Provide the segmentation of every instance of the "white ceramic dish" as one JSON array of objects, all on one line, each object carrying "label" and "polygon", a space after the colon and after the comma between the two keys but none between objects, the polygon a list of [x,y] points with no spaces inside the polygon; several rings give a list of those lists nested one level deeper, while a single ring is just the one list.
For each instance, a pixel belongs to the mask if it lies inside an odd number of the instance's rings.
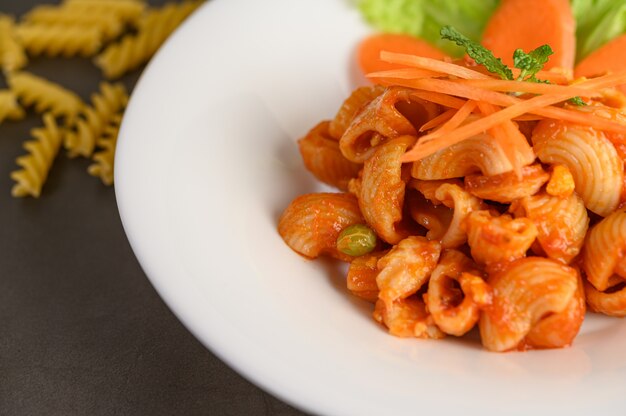
[{"label": "white ceramic dish", "polygon": [[116,162],[116,188],[120,211],[130,242],[151,282],[180,319],[204,344],[243,375],[279,397],[309,412],[338,415],[412,415],[416,414],[513,415],[623,415],[626,408],[626,323],[620,320],[589,316],[572,349],[500,354],[486,352],[476,343],[449,339],[437,342],[392,338],[370,319],[370,306],[347,295],[342,276],[329,263],[305,261],[285,246],[275,230],[278,215],[295,195],[316,190],[316,184],[302,166],[294,141],[321,119],[332,117],[344,98],[359,81],[352,63],[355,44],[368,30],[349,3],[338,0],[213,0],[196,13],[168,42],[148,68],[135,91],[123,124]]}]

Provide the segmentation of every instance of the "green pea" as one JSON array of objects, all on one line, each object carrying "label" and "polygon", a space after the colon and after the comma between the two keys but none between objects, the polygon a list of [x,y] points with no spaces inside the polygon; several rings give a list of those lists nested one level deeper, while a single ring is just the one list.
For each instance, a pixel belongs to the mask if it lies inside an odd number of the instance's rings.
[{"label": "green pea", "polygon": [[355,224],[345,228],[339,235],[336,244],[337,249],[343,253],[352,256],[361,256],[371,252],[376,246],[377,238],[375,232],[365,224]]}]

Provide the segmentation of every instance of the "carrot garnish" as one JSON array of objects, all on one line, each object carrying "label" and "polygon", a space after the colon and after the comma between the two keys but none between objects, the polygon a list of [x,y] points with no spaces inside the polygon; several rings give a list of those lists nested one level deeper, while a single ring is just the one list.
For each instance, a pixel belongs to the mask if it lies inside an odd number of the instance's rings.
[{"label": "carrot garnish", "polygon": [[447,75],[454,76],[465,79],[489,79],[490,76],[456,64],[450,63],[435,59],[412,55],[396,53],[386,51],[382,51],[380,56],[383,61],[395,64],[403,65],[425,70],[431,71]]},{"label": "carrot garnish", "polygon": [[455,109],[449,109],[432,119],[427,122],[420,127],[419,132],[427,131],[432,129],[438,127],[452,118],[457,112]]}]

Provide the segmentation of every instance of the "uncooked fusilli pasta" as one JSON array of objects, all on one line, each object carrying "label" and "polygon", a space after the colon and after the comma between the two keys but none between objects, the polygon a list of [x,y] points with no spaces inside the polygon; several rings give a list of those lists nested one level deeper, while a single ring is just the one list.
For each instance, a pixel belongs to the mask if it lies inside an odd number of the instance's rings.
[{"label": "uncooked fusilli pasta", "polygon": [[93,154],[97,141],[103,134],[108,125],[114,122],[116,117],[120,117],[128,101],[128,96],[125,87],[121,84],[117,84],[101,83],[99,93],[92,95],[92,101],[91,106],[85,106],[81,114],[84,118],[79,118],[76,123],[76,131],[71,131],[67,133],[65,140],[65,146],[68,150],[69,156],[72,157],[78,156],[89,157]]},{"label": "uncooked fusilli pasta", "polygon": [[32,129],[31,134],[34,139],[25,143],[24,147],[29,153],[26,155],[18,158],[16,162],[23,169],[11,172],[11,178],[17,182],[12,189],[12,195],[16,197],[24,197],[29,195],[38,198],[40,194],[54,160],[57,155],[61,145],[63,132],[57,125],[54,116],[50,112],[43,115],[44,128]]},{"label": "uncooked fusilli pasta", "polygon": [[84,106],[82,100],[74,93],[57,84],[27,72],[11,73],[7,78],[8,83],[12,90],[25,106],[34,106],[35,110],[40,113],[47,111],[51,112],[55,117],[64,116],[68,122],[72,121]]},{"label": "uncooked fusilli pasta", "polygon": [[2,90],[0,93],[0,123],[2,123],[5,119],[16,120],[23,118],[25,114],[23,109],[18,105],[17,99],[15,95],[12,91],[8,90]]},{"label": "uncooked fusilli pasta", "polygon": [[41,5],[31,10],[28,14],[24,16],[24,20],[28,24],[82,28],[96,28],[100,30],[105,41],[106,40],[113,39],[122,33],[124,29],[124,23],[118,15],[111,13],[95,13],[87,9],[68,7],[61,7],[46,5]]},{"label": "uncooked fusilli pasta", "polygon": [[65,0],[62,4],[63,8],[82,13],[96,15],[115,15],[124,22],[129,23],[137,24],[147,6],[145,0]]},{"label": "uncooked fusilli pasta", "polygon": [[88,167],[88,173],[93,176],[99,177],[104,184],[108,186],[113,185],[114,177],[114,160],[121,119],[118,119],[116,123],[105,128],[104,134],[98,143],[99,147],[103,148],[103,150],[95,153],[93,156],[94,163]]},{"label": "uncooked fusilli pasta", "polygon": [[188,1],[181,4],[169,4],[160,9],[148,12],[142,19],[137,35],[126,35],[120,42],[111,45],[95,58],[95,64],[103,70],[104,76],[111,79],[119,77],[128,71],[136,68],[148,61],[167,38],[185,18],[195,10],[202,2],[198,1]]},{"label": "uncooked fusilli pasta", "polygon": [[5,72],[8,72],[18,70],[24,67],[29,62],[21,44],[18,40],[15,31],[15,26],[13,18],[6,15],[0,14],[0,65]]},{"label": "uncooked fusilli pasta", "polygon": [[101,30],[97,27],[55,25],[37,24],[24,24],[17,27],[17,34],[24,47],[30,55],[36,56],[44,54],[48,56],[82,56],[86,57],[93,56],[101,47],[103,38]]}]

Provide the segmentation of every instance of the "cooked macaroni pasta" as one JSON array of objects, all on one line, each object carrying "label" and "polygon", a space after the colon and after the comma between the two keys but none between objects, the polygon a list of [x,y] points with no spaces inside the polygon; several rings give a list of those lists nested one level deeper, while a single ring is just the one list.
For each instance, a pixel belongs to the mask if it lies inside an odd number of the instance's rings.
[{"label": "cooked macaroni pasta", "polygon": [[[358,88],[342,103],[334,119],[321,122],[298,142],[305,166],[320,180],[348,192],[308,194],[294,199],[278,223],[278,231],[290,248],[311,259],[325,254],[349,262],[346,287],[352,295],[374,304],[373,316],[392,336],[437,339],[446,335],[463,336],[477,327],[484,348],[496,352],[570,346],[578,333],[587,309],[613,316],[626,316],[626,183],[624,173],[626,157],[626,97],[615,88],[618,78],[610,76],[570,83],[565,75],[553,85],[522,86],[522,82],[497,80],[462,63],[444,63],[414,56],[388,53],[388,60],[403,68],[369,75],[378,85]],[[356,226],[377,236],[375,245],[358,233],[350,234],[353,243],[370,244],[360,256],[345,250],[342,236]],[[601,89],[585,96],[586,107],[567,104],[562,91],[584,86]],[[570,98],[587,90],[573,89]],[[517,92],[517,87],[528,89],[516,95],[503,92]],[[473,101],[475,96],[488,97],[484,102]],[[530,104],[541,101],[549,103],[541,107]]]}]

